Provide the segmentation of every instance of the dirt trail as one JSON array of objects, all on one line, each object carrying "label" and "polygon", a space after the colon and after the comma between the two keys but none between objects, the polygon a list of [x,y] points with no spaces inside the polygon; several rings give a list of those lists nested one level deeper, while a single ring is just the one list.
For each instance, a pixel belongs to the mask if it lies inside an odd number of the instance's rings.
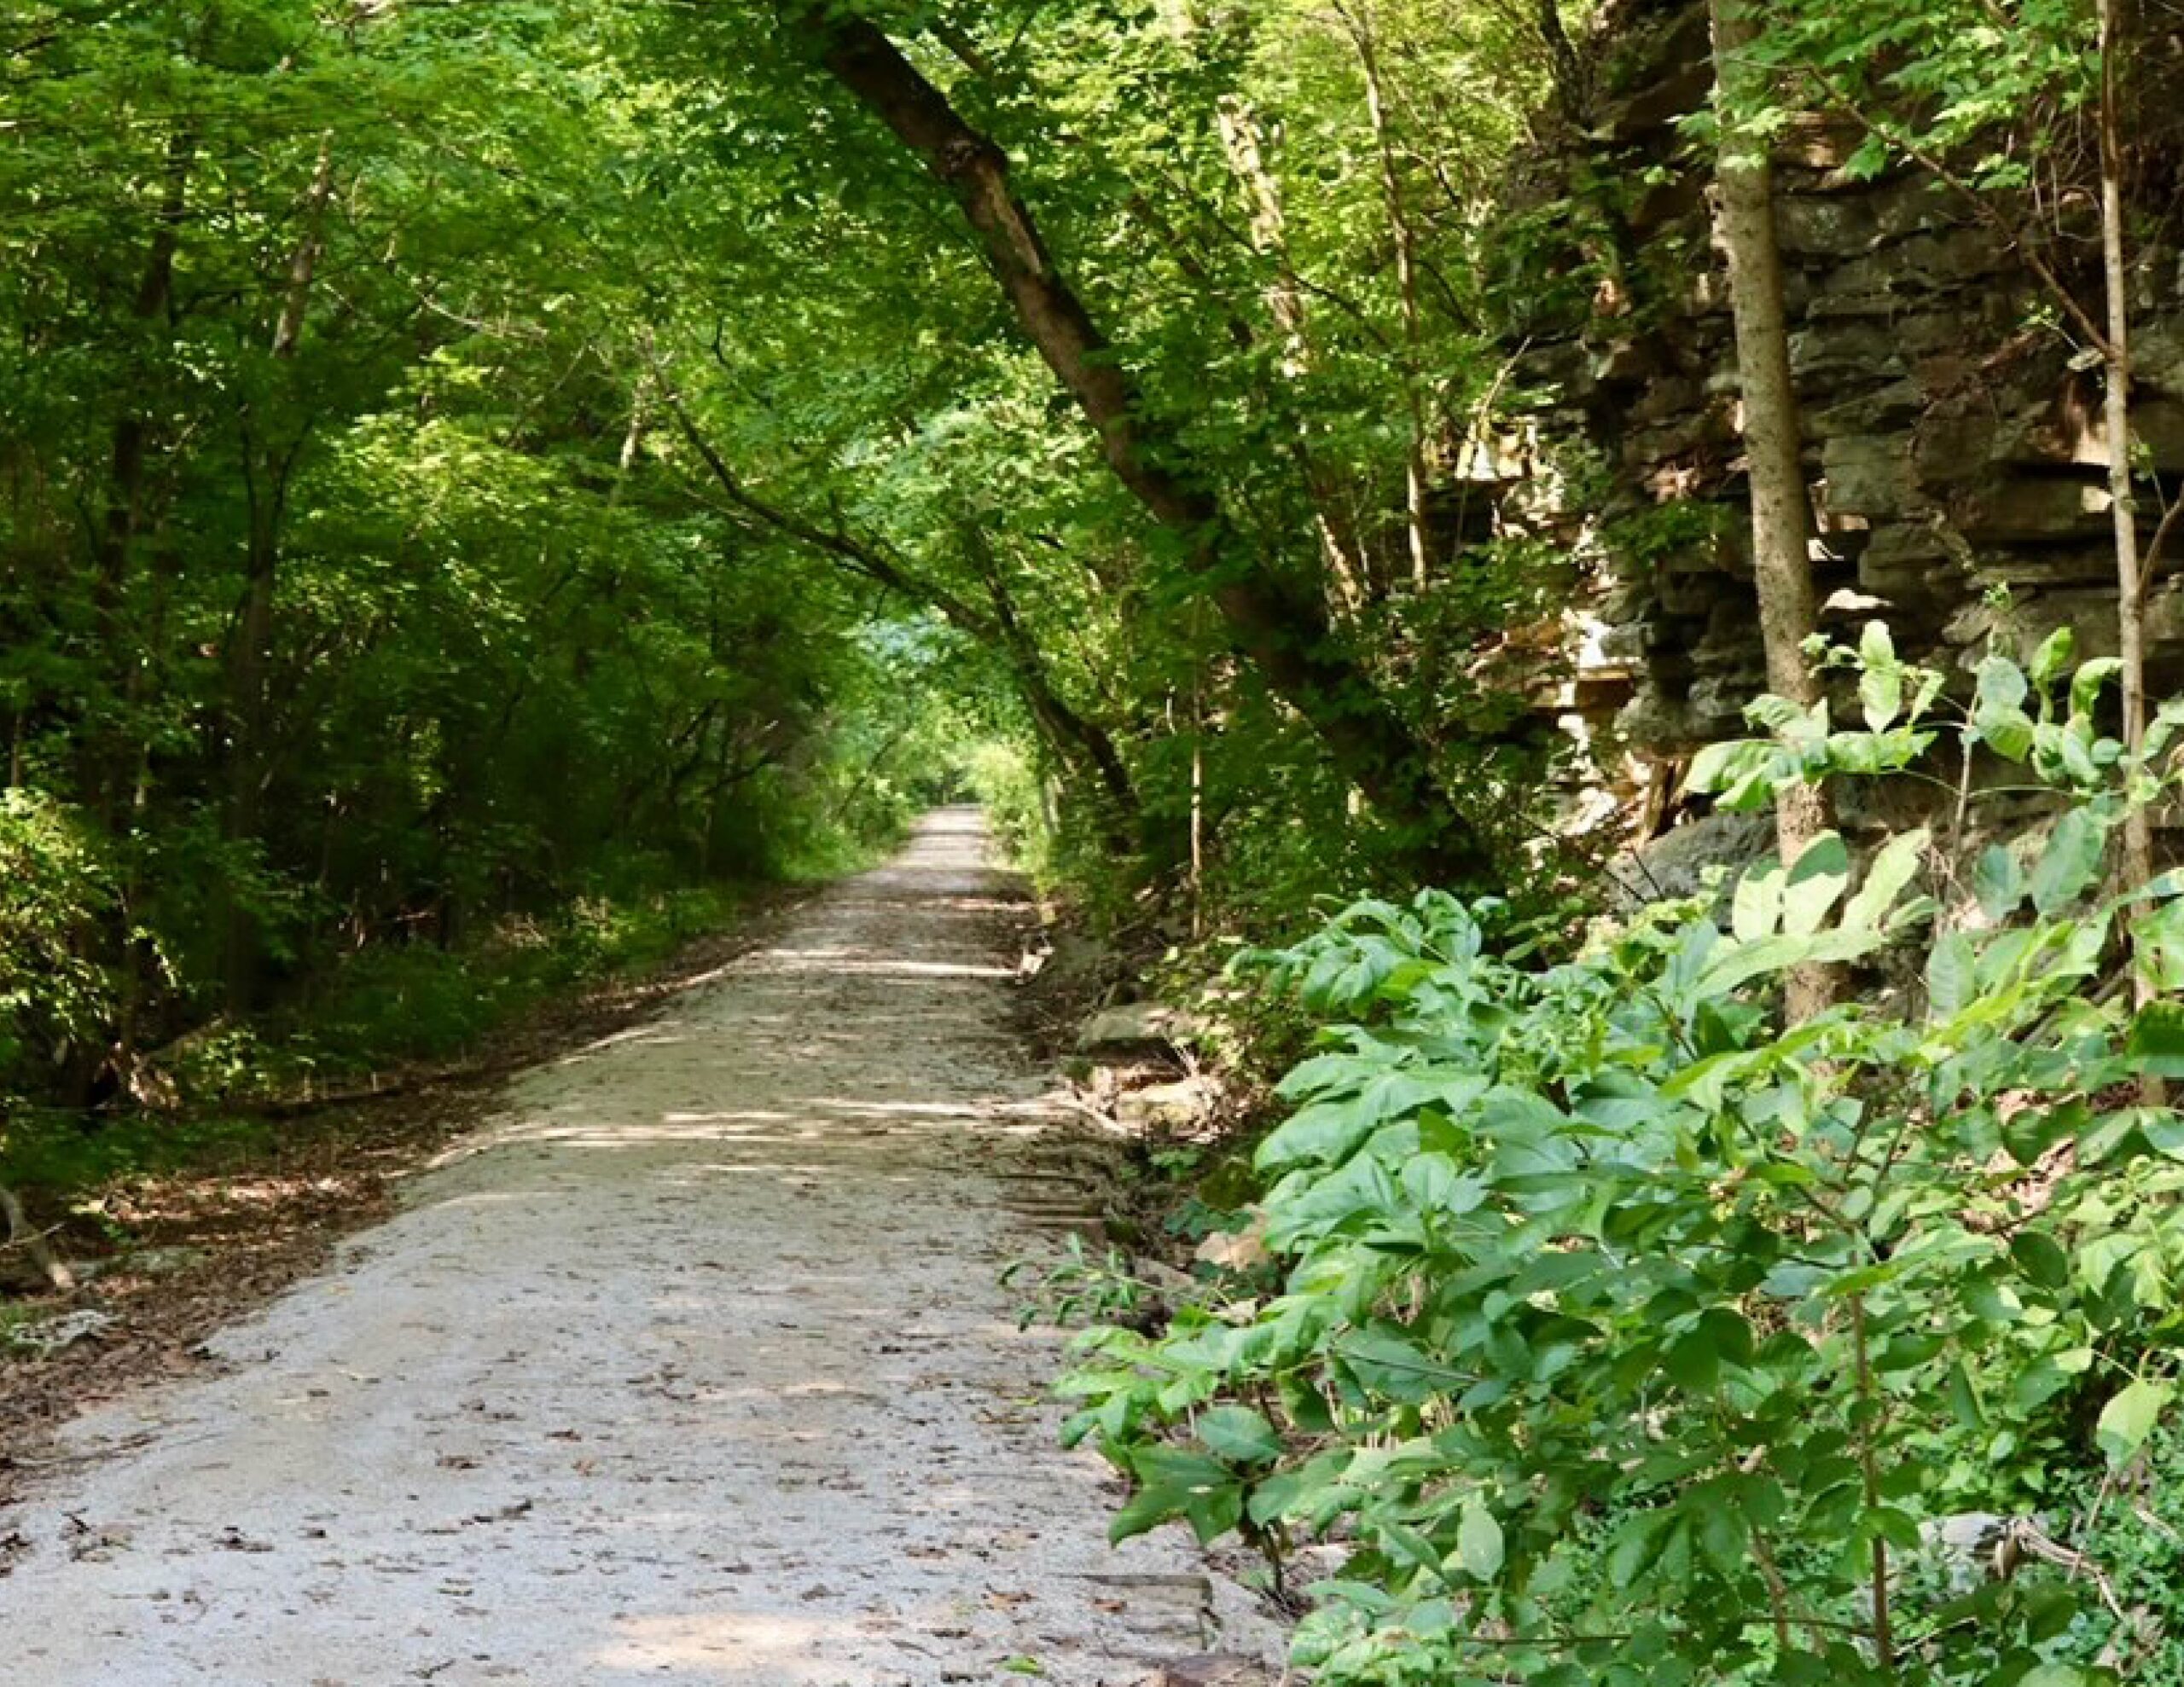
[{"label": "dirt trail", "polygon": [[229,1368],[89,1414],[69,1430],[46,1488],[0,1522],[29,1543],[0,1588],[0,1678],[45,1687],[514,1683],[876,1686],[950,1682],[1131,1683],[1175,1655],[1269,1647],[1245,1601],[1171,1535],[1107,1548],[1101,1468],[1054,1451],[1054,1412],[1038,1400],[1054,1343],[1015,1330],[1003,1261],[1044,1248],[1084,1197],[1007,1023],[1005,941],[1016,887],[989,869],[974,814],[935,815],[898,861],[815,900],[770,948],[735,963],[660,1018],[516,1081],[503,1122],[419,1182],[404,1212],[213,1345]]}]

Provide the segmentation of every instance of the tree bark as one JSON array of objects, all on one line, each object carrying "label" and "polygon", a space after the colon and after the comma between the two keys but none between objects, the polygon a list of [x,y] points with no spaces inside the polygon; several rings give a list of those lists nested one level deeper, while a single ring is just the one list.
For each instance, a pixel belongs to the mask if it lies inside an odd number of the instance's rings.
[{"label": "tree bark", "polygon": [[[1718,235],[1728,259],[1750,488],[1754,568],[1769,687],[1772,692],[1809,707],[1820,699],[1819,686],[1802,646],[1817,629],[1817,613],[1809,567],[1810,507],[1802,465],[1798,411],[1790,361],[1782,269],[1774,216],[1773,177],[1763,136],[1737,131],[1735,107],[1756,90],[1745,53],[1757,32],[1743,0],[1710,0],[1722,125],[1718,167]],[[1798,783],[1779,794],[1776,812],[1779,854],[1786,865],[1832,823],[1826,793],[1818,786]],[[1833,998],[1827,975],[1808,969],[1791,981],[1792,1013],[1817,1011]]]},{"label": "tree bark", "polygon": [[[1282,338],[1281,378],[1292,382],[1308,372],[1312,362],[1304,296],[1287,251],[1285,210],[1280,186],[1265,164],[1258,119],[1241,101],[1232,96],[1220,101],[1216,115],[1228,164],[1252,204],[1250,230],[1253,247],[1275,264],[1275,274],[1264,292],[1268,310]],[[1355,615],[1367,601],[1369,574],[1340,507],[1339,490],[1313,460],[1309,433],[1301,416],[1290,449],[1314,507],[1322,555],[1336,600],[1344,611]]]},{"label": "tree bark", "polygon": [[[2130,450],[2132,364],[2123,180],[2125,165],[2122,100],[2124,43],[2120,0],[2098,0],[2101,86],[2100,120],[2101,239],[2106,309],[2104,424],[2107,440],[2108,476],[2117,584],[2123,731],[2126,746],[2135,758],[2143,751],[2146,725],[2145,607],[2146,584],[2140,552]],[[2155,876],[2151,822],[2147,810],[2136,807],[2127,813],[2123,826],[2123,888],[2134,890]],[[2151,983],[2140,976],[2137,986],[2140,1005],[2152,998]]]},{"label": "tree bark", "polygon": [[[2122,0],[2097,0],[2101,84],[2099,115],[2102,252],[2106,314],[2104,416],[2117,584],[2122,728],[2129,757],[2135,763],[2144,753],[2146,725],[2145,602],[2148,583],[2140,551],[2131,454],[2131,384],[2130,317],[2123,185],[2125,166],[2123,62],[2129,38],[2123,25]],[[2146,808],[2135,805],[2126,810],[2122,828],[2122,879],[2126,891],[2135,890],[2156,876],[2152,817]],[[2134,955],[2131,961],[2135,1004],[2143,1010],[2158,995],[2155,982]],[[2146,1106],[2162,1106],[2168,1099],[2168,1083],[2158,1075],[2145,1075],[2139,1079],[2140,1099]]]},{"label": "tree bark", "polygon": [[1582,130],[1585,125],[1584,80],[1580,60],[1562,20],[1560,0],[1536,0],[1536,14],[1541,40],[1546,48],[1557,109],[1565,121],[1574,130]]},{"label": "tree bark", "polygon": [[991,625],[1027,706],[1064,759],[1092,774],[1118,836],[1135,826],[1141,809],[1131,777],[1113,740],[1102,726],[1079,713],[1058,693],[1049,679],[1043,654],[1020,620],[987,532],[975,523],[964,524],[962,545],[986,584],[993,611]]},{"label": "tree bark", "polygon": [[881,31],[863,20],[810,6],[795,14],[822,67],[874,115],[956,199],[1026,336],[1094,426],[1110,470],[1157,521],[1180,537],[1185,563],[1223,617],[1232,641],[1274,691],[1316,731],[1343,774],[1391,819],[1420,824],[1433,834],[1420,862],[1445,877],[1478,880],[1491,873],[1491,850],[1432,779],[1416,738],[1364,673],[1333,648],[1332,631],[1321,605],[1288,588],[1239,542],[1217,499],[1181,468],[1191,454],[1172,431],[1143,414],[1130,378],[1077,293],[1055,264],[1027,208],[1012,190],[1007,154],[966,121]]},{"label": "tree bark", "polygon": [[1064,758],[1093,773],[1117,820],[1134,823],[1142,808],[1125,765],[1107,730],[1075,710],[1054,690],[1038,646],[1018,620],[983,529],[967,523],[962,541],[987,583],[995,612],[987,614],[958,594],[915,572],[873,542],[836,529],[822,528],[753,493],[698,426],[677,392],[668,386],[662,399],[679,429],[735,506],[769,527],[844,564],[856,573],[938,613],[961,631],[997,651],[1007,662],[1026,707]]},{"label": "tree bark", "polygon": [[[93,568],[91,593],[101,659],[124,690],[138,670],[134,647],[122,623],[133,550],[143,524],[144,487],[153,427],[139,392],[125,397],[112,431],[105,506],[91,539]],[[148,326],[171,312],[175,270],[197,149],[195,134],[179,124],[169,134],[164,158],[160,201],[131,306],[132,320]],[[86,731],[80,754],[84,803],[117,832],[124,822],[124,796],[131,751],[101,730]]]},{"label": "tree bark", "polygon": [[1355,9],[1337,4],[1356,52],[1364,79],[1368,118],[1379,159],[1383,200],[1394,251],[1404,356],[1403,373],[1409,425],[1405,464],[1406,533],[1413,587],[1422,593],[1430,581],[1431,563],[1426,499],[1430,426],[1423,386],[1422,324],[1419,295],[1417,243],[1403,181],[1400,160],[1387,105],[1374,27],[1367,0],[1360,0]]},{"label": "tree bark", "polygon": [[[288,485],[302,443],[301,435],[279,460],[268,459],[262,481],[251,465],[252,443],[247,426],[244,443],[249,514],[245,588],[229,667],[230,723],[227,831],[231,842],[246,843],[256,838],[261,828],[268,731],[267,670],[279,566],[281,530]],[[325,212],[334,190],[333,132],[322,135],[314,174],[301,209],[302,227],[293,249],[279,311],[268,349],[277,364],[293,361],[300,342],[322,246]],[[257,988],[258,942],[255,923],[241,908],[230,906],[227,932],[226,988],[229,1010],[247,1009]]]}]

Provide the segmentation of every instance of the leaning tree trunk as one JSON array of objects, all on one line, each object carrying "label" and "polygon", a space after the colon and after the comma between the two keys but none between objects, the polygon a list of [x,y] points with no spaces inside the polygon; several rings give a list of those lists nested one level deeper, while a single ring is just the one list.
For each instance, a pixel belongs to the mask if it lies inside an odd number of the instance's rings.
[{"label": "leaning tree trunk", "polygon": [[[1717,175],[1719,237],[1728,259],[1751,501],[1754,569],[1769,687],[1775,693],[1809,707],[1820,699],[1818,683],[1802,647],[1817,628],[1817,613],[1809,562],[1810,508],[1802,465],[1798,414],[1790,359],[1783,275],[1774,215],[1773,177],[1763,136],[1740,130],[1734,120],[1740,103],[1757,91],[1747,51],[1757,32],[1742,0],[1710,0],[1722,125]],[[1797,783],[1785,788],[1777,799],[1778,848],[1786,864],[1832,823],[1826,794],[1819,786]],[[1825,972],[1806,968],[1792,978],[1790,989],[1793,1015],[1826,1006],[1833,991]]]},{"label": "leaning tree trunk", "polygon": [[1185,564],[1223,616],[1231,641],[1274,691],[1316,732],[1340,770],[1386,815],[1430,832],[1419,864],[1443,877],[1478,881],[1492,871],[1492,851],[1430,774],[1423,745],[1365,672],[1337,650],[1323,607],[1271,573],[1232,529],[1219,502],[1187,469],[1192,453],[1173,429],[1145,415],[1126,368],[1048,251],[1031,213],[1009,185],[1009,159],[994,142],[970,125],[877,26],[830,7],[807,6],[797,16],[822,67],[874,115],[956,200],[1024,333],[1095,427],[1110,470],[1154,519],[1178,536]]}]

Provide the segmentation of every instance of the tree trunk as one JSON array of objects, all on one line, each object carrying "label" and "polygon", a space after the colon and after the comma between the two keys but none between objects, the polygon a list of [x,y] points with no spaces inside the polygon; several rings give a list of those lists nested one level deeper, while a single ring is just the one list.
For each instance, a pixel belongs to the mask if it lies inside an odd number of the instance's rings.
[{"label": "tree trunk", "polygon": [[[245,589],[229,668],[231,704],[227,836],[238,844],[256,839],[261,829],[268,731],[267,673],[280,556],[280,536],[288,487],[301,444],[300,438],[278,462],[269,458],[263,484],[247,461],[253,449],[247,428],[245,443],[249,513]],[[322,242],[323,218],[333,189],[333,133],[322,134],[314,173],[301,210],[302,227],[291,256],[281,308],[269,345],[277,362],[292,361],[299,345]],[[226,935],[226,991],[229,1011],[247,1009],[256,994],[259,943],[254,920],[230,901]]]},{"label": "tree trunk", "polygon": [[[1757,32],[1743,0],[1710,0],[1722,120],[1718,171],[1718,234],[1728,258],[1750,487],[1754,568],[1769,686],[1772,692],[1808,706],[1820,700],[1819,686],[1802,647],[1816,629],[1817,614],[1809,568],[1810,508],[1802,466],[1798,412],[1790,362],[1782,270],[1774,217],[1772,171],[1763,136],[1740,130],[1735,120],[1738,102],[1757,91],[1745,55]],[[1832,823],[1827,797],[1820,787],[1799,783],[1786,787],[1777,800],[1778,852],[1786,865]],[[1817,1011],[1833,998],[1832,983],[1821,971],[1808,970],[1792,978],[1792,1014]]]},{"label": "tree trunk", "polygon": [[[2101,237],[2106,326],[2105,362],[2105,426],[2118,594],[2118,623],[2123,734],[2132,762],[2143,755],[2146,728],[2145,601],[2148,583],[2139,547],[2131,455],[2131,384],[2130,320],[2123,187],[2125,165],[2123,61],[2127,38],[2122,18],[2122,0],[2098,0],[2101,86],[2099,120],[2101,188]],[[2146,808],[2128,809],[2123,824],[2121,873],[2125,891],[2136,890],[2155,877],[2152,815]],[[2158,995],[2155,982],[2134,955],[2131,959],[2135,1004],[2143,1010]],[[2159,1076],[2146,1074],[2139,1080],[2140,1099],[2148,1106],[2163,1106],[2168,1099],[2168,1084]]]},{"label": "tree trunk", "polygon": [[[1141,814],[1137,792],[1118,748],[1104,728],[1078,712],[1059,694],[1049,678],[1044,655],[1021,622],[985,530],[975,523],[966,523],[961,534],[964,548],[985,582],[994,612],[990,632],[1003,650],[1027,708],[1048,736],[1058,754],[1080,773],[1090,773],[1110,823],[1108,829],[1118,841],[1134,828]],[[976,625],[963,629],[977,635]]]},{"label": "tree trunk", "polygon": [[1223,615],[1233,641],[1274,691],[1316,731],[1342,772],[1390,818],[1420,824],[1432,834],[1420,862],[1442,875],[1475,881],[1491,873],[1492,852],[1433,780],[1416,737],[1359,667],[1333,648],[1332,632],[1321,606],[1287,588],[1234,535],[1217,499],[1179,468],[1191,455],[1172,430],[1142,415],[1131,380],[1078,295],[1054,264],[1029,212],[1008,184],[1008,158],[991,140],[971,127],[878,27],[828,8],[808,7],[798,14],[823,67],[874,113],[955,197],[1027,337],[1095,427],[1109,468],[1154,519],[1180,537],[1185,563]]},{"label": "tree trunk", "polygon": [[1405,194],[1397,149],[1387,106],[1369,0],[1360,0],[1356,10],[1339,7],[1355,46],[1365,81],[1368,113],[1379,158],[1383,200],[1394,251],[1404,351],[1403,380],[1409,424],[1405,464],[1406,533],[1413,587],[1422,593],[1430,579],[1430,539],[1426,504],[1430,438],[1428,410],[1425,397],[1421,318],[1419,297],[1417,243]]},{"label": "tree trunk", "polygon": [[[111,435],[106,504],[93,541],[92,597],[102,658],[109,674],[125,676],[136,670],[136,651],[121,623],[133,549],[143,522],[144,481],[153,426],[138,395],[125,397]],[[161,198],[131,308],[133,320],[146,326],[167,315],[172,304],[175,268],[196,154],[195,135],[179,125],[170,132],[165,154]],[[84,738],[82,786],[86,807],[103,815],[110,830],[121,828],[131,747],[93,729]]]},{"label": "tree trunk", "polygon": [[[1253,207],[1250,227],[1253,247],[1275,262],[1277,270],[1265,293],[1268,309],[1283,339],[1281,379],[1292,383],[1308,372],[1311,365],[1307,315],[1300,287],[1287,252],[1285,212],[1280,187],[1265,164],[1258,119],[1240,101],[1232,97],[1221,101],[1217,115],[1229,167],[1245,189]],[[1356,613],[1367,601],[1369,574],[1341,507],[1340,490],[1314,460],[1308,428],[1300,416],[1291,450],[1312,504],[1322,554],[1337,602],[1349,613]]]},{"label": "tree trunk", "polygon": [[1027,709],[1066,762],[1093,773],[1116,820],[1134,824],[1141,807],[1126,767],[1107,730],[1073,709],[1054,688],[1042,652],[1018,619],[984,529],[966,522],[961,533],[963,547],[987,585],[995,612],[990,616],[937,583],[923,577],[879,546],[852,533],[816,526],[752,492],[698,426],[677,392],[668,387],[663,401],[682,432],[735,505],[772,529],[845,565],[857,574],[936,612],[961,631],[995,649],[1006,659]]},{"label": "tree trunk", "polygon": [[[2101,91],[2100,125],[2101,175],[2101,245],[2106,298],[2105,416],[2113,536],[2117,583],[2123,729],[2125,745],[2135,757],[2143,751],[2146,723],[2144,610],[2146,587],[2140,553],[2130,454],[2132,365],[2123,181],[2125,165],[2122,100],[2124,40],[2120,0],[2099,0]],[[2133,809],[2123,820],[2122,867],[2126,890],[2142,885],[2154,876],[2151,819],[2145,809]],[[2141,976],[2137,985],[2141,1005],[2152,997],[2150,983]]]},{"label": "tree trunk", "polygon": [[1573,130],[1582,132],[1585,126],[1586,109],[1583,75],[1580,60],[1561,18],[1560,0],[1536,0],[1536,14],[1540,38],[1547,50],[1557,112]]}]

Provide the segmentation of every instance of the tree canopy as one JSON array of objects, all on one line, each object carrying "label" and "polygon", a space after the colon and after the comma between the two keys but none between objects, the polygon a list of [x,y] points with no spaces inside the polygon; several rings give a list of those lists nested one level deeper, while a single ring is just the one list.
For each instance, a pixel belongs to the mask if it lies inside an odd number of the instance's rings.
[{"label": "tree canopy", "polygon": [[1273,871],[1306,891],[1384,861],[1483,882],[1509,842],[1510,801],[1547,746],[1480,664],[1512,622],[1550,612],[1542,571],[1451,559],[1467,512],[1443,472],[1505,378],[1478,252],[1485,200],[1554,66],[1529,20],[1490,10],[1458,28],[1407,4],[1202,10],[1081,3],[1008,15],[905,9],[385,3],[331,11],[299,0],[55,0],[17,9],[0,44],[5,345],[1,685],[21,884],[91,992],[29,1032],[83,1093],[129,1081],[142,1050],[364,943],[457,931],[590,887],[771,868],[886,829],[906,791],[934,788],[944,717],[1018,741],[1075,816],[1068,834],[1160,874],[1190,859],[1239,897]]}]

